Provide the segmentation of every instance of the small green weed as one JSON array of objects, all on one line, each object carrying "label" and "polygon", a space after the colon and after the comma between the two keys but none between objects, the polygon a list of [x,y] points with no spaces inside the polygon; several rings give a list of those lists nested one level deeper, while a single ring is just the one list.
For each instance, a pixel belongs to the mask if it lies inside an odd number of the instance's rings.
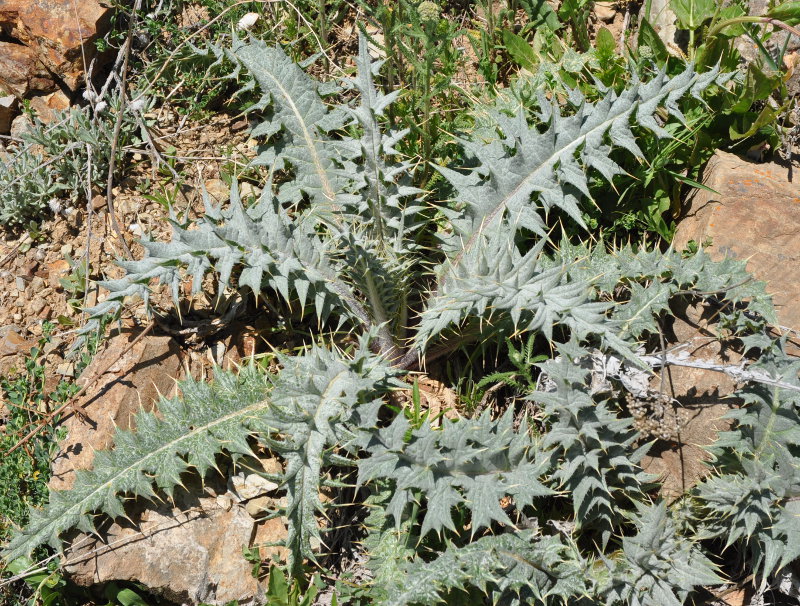
[{"label": "small green weed", "polygon": [[0,604],[10,604],[32,606],[60,606],[65,604],[65,595],[68,585],[59,571],[58,563],[55,559],[50,561],[44,566],[39,568],[30,558],[20,557],[9,564],[4,572],[14,575],[25,575],[23,580],[26,590],[26,596],[13,596],[10,602],[5,602],[2,593],[0,593]]},{"label": "small green weed", "polygon": [[536,380],[533,375],[535,365],[548,359],[547,355],[535,354],[536,333],[532,333],[523,346],[517,349],[510,338],[506,340],[509,361],[514,366],[513,370],[492,373],[482,378],[477,384],[477,389],[485,389],[493,384],[500,383],[510,386],[522,393],[530,393],[534,391],[536,386]]},{"label": "small green weed", "polygon": [[417,4],[408,0],[401,0],[395,3],[378,3],[374,7],[362,0],[361,5],[379,25],[383,36],[383,43],[368,36],[372,43],[379,47],[386,56],[385,75],[382,82],[384,91],[405,91],[388,110],[389,117],[401,128],[410,130],[411,136],[405,138],[399,148],[407,157],[418,158],[423,169],[417,177],[419,187],[426,187],[432,175],[431,161],[452,155],[452,150],[448,149],[449,133],[454,132],[459,109],[464,109],[464,99],[452,81],[463,65],[455,41],[462,33],[455,21],[444,15],[438,4],[429,1]]},{"label": "small green weed", "polygon": [[[307,587],[303,588],[297,579],[288,579],[282,570],[278,566],[273,566],[270,571],[266,599],[267,606],[311,606],[319,593],[324,587],[318,575],[312,577]],[[334,594],[332,605],[338,604]]]},{"label": "small green weed", "polygon": [[[5,419],[0,425],[0,450],[3,454],[0,464],[0,485],[5,486],[0,496],[0,543],[5,542],[13,529],[27,524],[30,507],[40,507],[48,501],[51,461],[65,432],[64,428],[59,427],[57,418],[21,447],[9,452],[30,429],[43,421],[51,411],[70,399],[80,389],[73,381],[61,380],[48,392],[46,386],[46,368],[44,364],[44,348],[53,338],[54,324],[45,321],[41,338],[23,362],[23,367],[0,378],[0,400],[7,410]],[[29,570],[35,571],[24,579],[24,585],[16,584],[0,589],[0,606],[29,605],[58,605],[77,602],[66,602],[67,583],[58,571],[58,559],[48,559],[43,568],[39,568],[28,558],[20,558],[10,563],[2,573],[16,575]],[[107,318],[101,330],[91,335],[76,362],[76,374],[88,365],[97,349]],[[140,603],[120,599],[109,603],[136,606]],[[43,547],[33,553],[38,560],[48,555]]]},{"label": "small green weed", "polygon": [[[24,446],[5,456],[0,461],[0,483],[6,488],[0,497],[0,541],[5,540],[13,526],[23,526],[27,521],[29,506],[39,506],[45,503],[48,495],[47,484],[50,474],[50,462],[63,432],[54,426],[48,426]],[[44,366],[42,349],[50,339],[54,325],[45,322],[42,337],[24,361],[24,368],[0,379],[0,387],[5,405],[8,409],[6,422],[0,428],[0,451],[7,453],[30,428],[42,420],[49,412],[52,404],[66,402],[78,389],[75,385],[61,380],[49,394],[45,392],[46,371]]]}]

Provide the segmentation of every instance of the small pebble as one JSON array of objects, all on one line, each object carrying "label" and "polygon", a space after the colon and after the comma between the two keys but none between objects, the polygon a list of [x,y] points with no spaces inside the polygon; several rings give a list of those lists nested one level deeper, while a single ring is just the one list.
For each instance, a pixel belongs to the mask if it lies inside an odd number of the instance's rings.
[{"label": "small pebble", "polygon": [[74,376],[74,364],[71,362],[66,362],[59,364],[56,370],[56,374],[64,376]]},{"label": "small pebble", "polygon": [[36,299],[31,303],[30,310],[32,314],[37,315],[44,309],[45,305],[44,300],[40,299]]}]

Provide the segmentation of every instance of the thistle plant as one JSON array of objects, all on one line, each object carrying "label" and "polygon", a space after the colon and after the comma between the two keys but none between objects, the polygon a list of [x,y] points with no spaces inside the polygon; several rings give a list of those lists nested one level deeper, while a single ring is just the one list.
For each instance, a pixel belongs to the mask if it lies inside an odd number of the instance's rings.
[{"label": "thistle plant", "polygon": [[[529,124],[524,107],[515,113],[492,113],[494,135],[458,139],[468,164],[436,168],[452,187],[454,200],[431,207],[417,187],[416,167],[397,152],[408,130],[394,130],[386,117],[399,92],[382,92],[374,85],[382,63],[372,61],[362,38],[355,77],[336,84],[356,100],[341,106],[324,102],[333,86],[311,79],[280,50],[251,39],[217,51],[233,64],[241,88],[262,91],[252,110],[265,118],[251,133],[263,141],[254,165],[267,168],[262,197],[247,207],[234,181],[228,205],[214,205],[206,194],[204,215],[182,222],[173,215],[171,242],[143,241],[146,257],[121,263],[128,275],[104,284],[111,296],[89,312],[96,318],[119,310],[126,296],[148,297],[154,282],[170,290],[177,304],[185,280],[197,293],[210,273],[219,285],[257,298],[269,296],[316,316],[321,330],[343,326],[358,338],[340,349],[316,344],[300,355],[279,355],[280,372],[271,375],[246,365],[238,374],[220,372],[213,384],[185,382],[181,397],[159,403],[159,414],[139,413],[136,432],[118,430],[114,450],[97,454],[94,471],[79,472],[74,489],[58,493],[8,545],[4,556],[11,560],[46,542],[58,547],[67,529],[93,530],[96,513],[124,516],[124,496],[157,498],[174,490],[187,470],[205,475],[219,455],[248,456],[257,443],[283,458],[290,569],[296,575],[320,560],[310,544],[328,531],[319,527],[322,476],[341,481],[353,466],[371,512],[364,529],[373,602],[395,604],[430,604],[487,594],[496,602],[678,604],[720,580],[703,538],[717,538],[752,555],[752,571],[763,580],[795,558],[800,525],[793,513],[797,493],[796,416],[797,367],[762,330],[774,312],[761,284],[749,279],[740,261],[712,262],[706,254],[553,242],[556,220],[582,230],[589,176],[609,182],[622,170],[610,157],[612,150],[640,158],[637,133],[667,136],[660,114],[682,118],[681,103],[726,80],[714,71],[698,74],[689,68],[671,79],[661,72],[591,103],[574,90],[565,105],[540,97],[536,125]],[[724,321],[765,354],[762,373],[744,387],[746,405],[736,413],[734,433],[718,442],[720,471],[690,495],[690,513],[653,501],[657,482],[638,465],[649,446],[617,404],[613,390],[592,391],[586,364],[595,350],[642,368],[641,343],[656,333],[674,298],[708,295],[725,302]],[[458,345],[520,334],[538,334],[552,346],[546,361],[528,358],[535,376],[544,371],[553,389],[536,389],[527,395],[541,410],[533,426],[510,409],[500,415],[412,425],[387,404],[386,394],[403,385],[402,376]],[[766,390],[763,376],[781,385]]]}]

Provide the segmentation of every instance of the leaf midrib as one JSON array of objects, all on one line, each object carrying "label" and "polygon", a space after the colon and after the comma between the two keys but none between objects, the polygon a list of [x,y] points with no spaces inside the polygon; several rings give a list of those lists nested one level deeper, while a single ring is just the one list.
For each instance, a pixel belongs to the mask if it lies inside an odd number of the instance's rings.
[{"label": "leaf midrib", "polygon": [[236,418],[269,406],[271,400],[265,399],[252,405],[216,419],[211,422],[192,430],[176,439],[165,444],[154,451],[141,458],[98,486],[79,501],[75,503],[41,528],[33,536],[40,536],[44,533],[51,534],[52,530],[57,530],[59,521],[71,515],[82,515],[86,512],[83,505],[99,493],[112,487],[116,481],[137,468],[141,469],[148,461],[170,449],[174,449],[176,445],[195,436],[208,431],[214,427]]}]

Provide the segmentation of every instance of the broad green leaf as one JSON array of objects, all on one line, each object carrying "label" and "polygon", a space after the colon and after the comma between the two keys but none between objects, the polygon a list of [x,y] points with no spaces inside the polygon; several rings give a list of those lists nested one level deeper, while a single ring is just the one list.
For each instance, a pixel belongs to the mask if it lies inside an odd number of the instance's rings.
[{"label": "broad green leaf", "polygon": [[790,2],[785,2],[777,5],[768,11],[765,16],[781,21],[791,26],[794,26],[800,24],[800,1],[794,1]]},{"label": "broad green leaf", "polygon": [[741,88],[737,91],[739,96],[739,101],[729,110],[734,113],[744,113],[750,110],[753,103],[766,99],[772,92],[780,82],[781,77],[779,73],[772,74],[766,73],[754,63],[750,63],[747,70],[745,81]]},{"label": "broad green leaf", "polygon": [[[732,140],[740,140],[754,135],[762,128],[774,122],[774,121],[781,111],[781,108],[773,108],[767,105],[761,111],[758,115],[754,115],[754,119],[750,124],[748,128],[742,132],[737,131],[734,126],[730,126],[729,131],[729,135]],[[742,119],[745,119],[752,114],[742,115]]]},{"label": "broad green leaf", "polygon": [[597,33],[595,41],[595,45],[598,55],[605,57],[612,56],[616,51],[616,42],[613,35],[610,30],[605,27],[600,27]]},{"label": "broad green leaf", "polygon": [[561,4],[558,10],[558,15],[562,20],[567,21],[579,16],[580,12],[588,2],[588,0],[564,0]]},{"label": "broad green leaf", "polygon": [[553,33],[560,28],[561,24],[554,10],[546,0],[520,0],[520,4],[527,14],[532,28],[537,30],[543,25]]},{"label": "broad green leaf", "polygon": [[658,65],[663,67],[669,56],[666,46],[647,19],[642,19],[639,29],[638,46],[640,47],[645,46],[650,48]]},{"label": "broad green leaf", "polygon": [[272,566],[270,571],[266,596],[267,600],[267,606],[286,606],[289,602],[289,586],[282,570],[277,566]]},{"label": "broad green leaf", "polygon": [[[747,14],[744,8],[737,4],[732,4],[721,9],[717,17],[716,22],[721,22],[743,16]],[[743,35],[746,33],[743,23],[736,23],[723,28],[718,34],[725,37],[735,37]]]},{"label": "broad green leaf", "polygon": [[716,6],[714,0],[670,0],[670,6],[678,20],[679,28],[687,30],[696,30],[708,19],[714,15]]},{"label": "broad green leaf", "polygon": [[534,71],[540,60],[536,53],[529,43],[523,38],[515,34],[508,29],[504,29],[502,33],[503,37],[503,42],[511,58],[521,67],[530,71]]}]

